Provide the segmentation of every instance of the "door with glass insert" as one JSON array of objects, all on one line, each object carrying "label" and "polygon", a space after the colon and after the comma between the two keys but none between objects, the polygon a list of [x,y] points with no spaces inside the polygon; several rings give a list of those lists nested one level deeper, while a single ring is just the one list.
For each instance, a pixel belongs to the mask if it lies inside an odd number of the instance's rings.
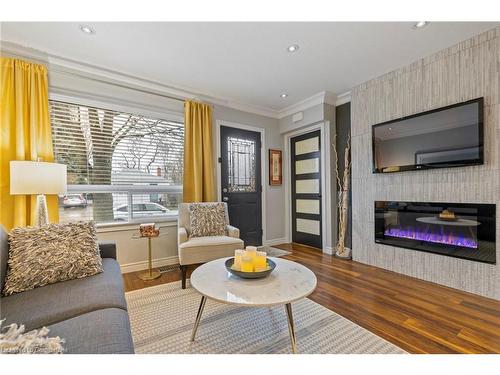
[{"label": "door with glass insert", "polygon": [[246,245],[258,246],[262,245],[261,173],[261,133],[231,127],[221,126],[220,133],[221,154],[219,161],[221,165],[221,200],[227,203],[230,223],[240,229],[240,237]]},{"label": "door with glass insert", "polygon": [[292,238],[293,242],[311,246],[318,248],[322,248],[321,175],[321,157],[320,130],[314,132],[308,133],[291,139],[291,163],[292,219]]}]

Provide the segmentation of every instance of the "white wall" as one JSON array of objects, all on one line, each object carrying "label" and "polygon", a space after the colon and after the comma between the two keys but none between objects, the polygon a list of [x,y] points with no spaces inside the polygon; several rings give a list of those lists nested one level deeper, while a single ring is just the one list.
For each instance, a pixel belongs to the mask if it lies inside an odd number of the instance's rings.
[{"label": "white wall", "polygon": [[303,116],[302,120],[295,122],[294,123],[292,119],[293,115],[291,115],[284,117],[279,120],[279,128],[281,133],[287,133],[298,129],[304,127],[317,123],[324,121],[325,107],[323,103],[321,103],[296,112],[302,112]]},{"label": "white wall", "polygon": [[[146,269],[148,266],[148,248],[147,239],[133,239],[132,236],[138,232],[137,225],[126,225],[118,227],[106,227],[98,229],[98,236],[99,240],[108,240],[115,241],[117,245],[117,259],[121,266],[123,273]],[[177,221],[160,223],[160,236],[152,239],[152,250],[153,266],[156,267],[178,263],[177,246]]]}]

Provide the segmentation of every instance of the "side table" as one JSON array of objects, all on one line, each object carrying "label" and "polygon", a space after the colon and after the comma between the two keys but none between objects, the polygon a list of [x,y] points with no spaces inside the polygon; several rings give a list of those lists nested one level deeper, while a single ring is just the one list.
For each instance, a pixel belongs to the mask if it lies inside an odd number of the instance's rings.
[{"label": "side table", "polygon": [[140,273],[138,276],[141,280],[148,281],[153,280],[161,276],[161,273],[157,270],[153,270],[152,267],[152,239],[155,238],[166,236],[166,233],[162,233],[157,236],[140,236],[139,234],[135,235],[132,236],[132,239],[140,239],[147,238],[148,240],[148,270]]}]

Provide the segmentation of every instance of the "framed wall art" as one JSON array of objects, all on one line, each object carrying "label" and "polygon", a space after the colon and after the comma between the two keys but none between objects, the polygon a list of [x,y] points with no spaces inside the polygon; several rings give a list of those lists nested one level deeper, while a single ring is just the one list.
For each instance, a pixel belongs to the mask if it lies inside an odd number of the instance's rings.
[{"label": "framed wall art", "polygon": [[273,186],[277,186],[282,185],[282,151],[280,150],[269,149],[269,185]]}]

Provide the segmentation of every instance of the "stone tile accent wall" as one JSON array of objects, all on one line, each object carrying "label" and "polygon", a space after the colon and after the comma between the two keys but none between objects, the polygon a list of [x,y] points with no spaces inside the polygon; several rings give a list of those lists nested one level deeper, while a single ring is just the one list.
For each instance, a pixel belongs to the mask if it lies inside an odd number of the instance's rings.
[{"label": "stone tile accent wall", "polygon": [[[353,222],[353,259],[357,261],[492,298],[500,299],[500,26],[489,31],[415,62],[410,65],[364,83],[351,91],[352,172]],[[371,126],[378,123],[464,101],[484,96],[485,112],[484,136],[485,144],[485,165],[467,167],[405,172],[390,174],[372,174],[372,159]],[[374,243],[374,200],[423,201],[477,203],[495,203],[497,207],[497,266]]]}]

